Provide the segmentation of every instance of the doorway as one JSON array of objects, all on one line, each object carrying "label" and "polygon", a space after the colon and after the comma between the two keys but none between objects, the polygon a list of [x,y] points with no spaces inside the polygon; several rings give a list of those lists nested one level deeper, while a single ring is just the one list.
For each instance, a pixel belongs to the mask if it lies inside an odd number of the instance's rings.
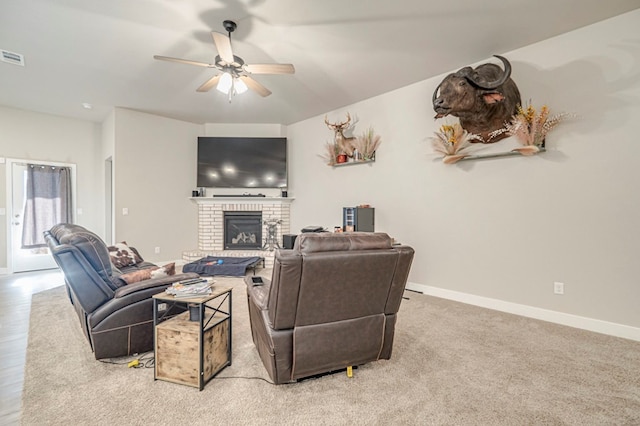
[{"label": "doorway", "polygon": [[105,237],[106,235],[105,241],[109,246],[114,242],[113,230],[113,217],[114,219],[113,210],[113,161],[111,156],[105,160]]},{"label": "doorway", "polygon": [[[36,164],[47,167],[65,167],[70,170],[71,188],[71,208],[72,216],[70,221],[74,222],[76,184],[75,173],[75,164],[55,163],[40,161],[7,159],[7,190],[8,230],[7,247],[9,273],[22,272],[56,268],[57,266],[47,247],[35,247],[23,248],[23,242],[24,214],[27,201],[27,176],[28,164]],[[36,218],[39,212],[36,208],[35,212]]]}]

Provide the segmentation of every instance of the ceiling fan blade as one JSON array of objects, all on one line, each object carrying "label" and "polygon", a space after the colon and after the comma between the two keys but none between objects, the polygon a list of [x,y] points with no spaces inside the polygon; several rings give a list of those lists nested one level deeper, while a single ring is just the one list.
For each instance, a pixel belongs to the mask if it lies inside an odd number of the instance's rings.
[{"label": "ceiling fan blade", "polygon": [[182,63],[190,65],[194,65],[204,67],[215,67],[215,65],[202,62],[188,60],[176,58],[168,57],[164,56],[154,55],[154,59],[172,62]]},{"label": "ceiling fan blade", "polygon": [[249,76],[241,75],[239,78],[246,84],[248,88],[254,91],[263,97],[269,96],[272,92],[261,84]]},{"label": "ceiling fan blade", "polygon": [[232,51],[230,38],[226,35],[218,32],[211,32],[215,46],[221,59],[228,63],[234,63],[234,56]]},{"label": "ceiling fan blade", "polygon": [[250,73],[255,74],[295,74],[295,67],[291,64],[245,64],[245,70]]},{"label": "ceiling fan blade", "polygon": [[215,76],[208,80],[200,86],[197,90],[197,92],[206,92],[210,90],[211,88],[215,87],[220,79],[222,74],[220,74]]}]

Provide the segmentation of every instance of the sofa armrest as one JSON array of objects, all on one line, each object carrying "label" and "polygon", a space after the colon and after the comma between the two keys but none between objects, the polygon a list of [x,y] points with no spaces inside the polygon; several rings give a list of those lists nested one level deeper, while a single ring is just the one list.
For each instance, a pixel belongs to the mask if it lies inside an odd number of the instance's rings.
[{"label": "sofa armrest", "polygon": [[195,273],[183,273],[164,277],[145,280],[118,288],[115,292],[114,298],[121,298],[133,293],[151,288],[157,287],[161,290],[176,282],[200,277]]},{"label": "sofa armrest", "polygon": [[244,280],[247,287],[247,293],[249,298],[253,300],[254,304],[261,310],[266,310],[267,308],[268,299],[271,285],[271,280],[263,277],[264,285],[254,285],[251,276],[246,276]]}]

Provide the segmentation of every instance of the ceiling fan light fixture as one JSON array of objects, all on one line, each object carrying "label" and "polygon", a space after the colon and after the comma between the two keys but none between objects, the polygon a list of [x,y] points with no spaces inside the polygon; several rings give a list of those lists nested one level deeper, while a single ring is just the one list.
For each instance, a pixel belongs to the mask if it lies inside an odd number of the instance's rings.
[{"label": "ceiling fan light fixture", "polygon": [[239,78],[235,77],[237,78],[234,78],[234,87],[235,91],[237,94],[241,94],[247,91],[249,89],[248,88],[244,81],[243,81]]},{"label": "ceiling fan light fixture", "polygon": [[232,87],[233,83],[232,76],[228,73],[225,72],[221,77],[216,87],[217,90],[225,94],[228,94]]},{"label": "ceiling fan light fixture", "polygon": [[216,69],[218,74],[210,78],[196,89],[197,92],[206,92],[214,88],[227,95],[230,103],[233,96],[244,93],[250,89],[262,97],[270,96],[272,92],[253,78],[251,74],[295,74],[295,67],[291,64],[246,64],[243,59],[233,54],[231,43],[231,35],[235,30],[237,26],[234,21],[226,20],[222,24],[227,32],[227,35],[211,30],[211,35],[218,54],[214,59],[214,63],[208,63],[164,56],[154,55],[154,59]]}]

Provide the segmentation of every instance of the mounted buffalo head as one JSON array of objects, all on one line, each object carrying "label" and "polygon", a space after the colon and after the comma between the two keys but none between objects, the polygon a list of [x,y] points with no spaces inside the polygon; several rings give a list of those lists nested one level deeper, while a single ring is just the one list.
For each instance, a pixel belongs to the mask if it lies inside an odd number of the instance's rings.
[{"label": "mounted buffalo head", "polygon": [[517,111],[517,106],[521,104],[521,99],[519,91],[514,81],[510,78],[511,66],[508,60],[502,56],[494,55],[504,63],[504,71],[498,65],[490,63],[482,64],[475,68],[465,67],[445,77],[433,93],[432,101],[434,110],[437,114],[434,118],[441,118],[450,115],[458,117],[461,125],[466,131],[481,136],[486,143],[493,143],[509,135],[505,133],[490,140],[489,134],[503,127],[505,122],[508,122]]}]

